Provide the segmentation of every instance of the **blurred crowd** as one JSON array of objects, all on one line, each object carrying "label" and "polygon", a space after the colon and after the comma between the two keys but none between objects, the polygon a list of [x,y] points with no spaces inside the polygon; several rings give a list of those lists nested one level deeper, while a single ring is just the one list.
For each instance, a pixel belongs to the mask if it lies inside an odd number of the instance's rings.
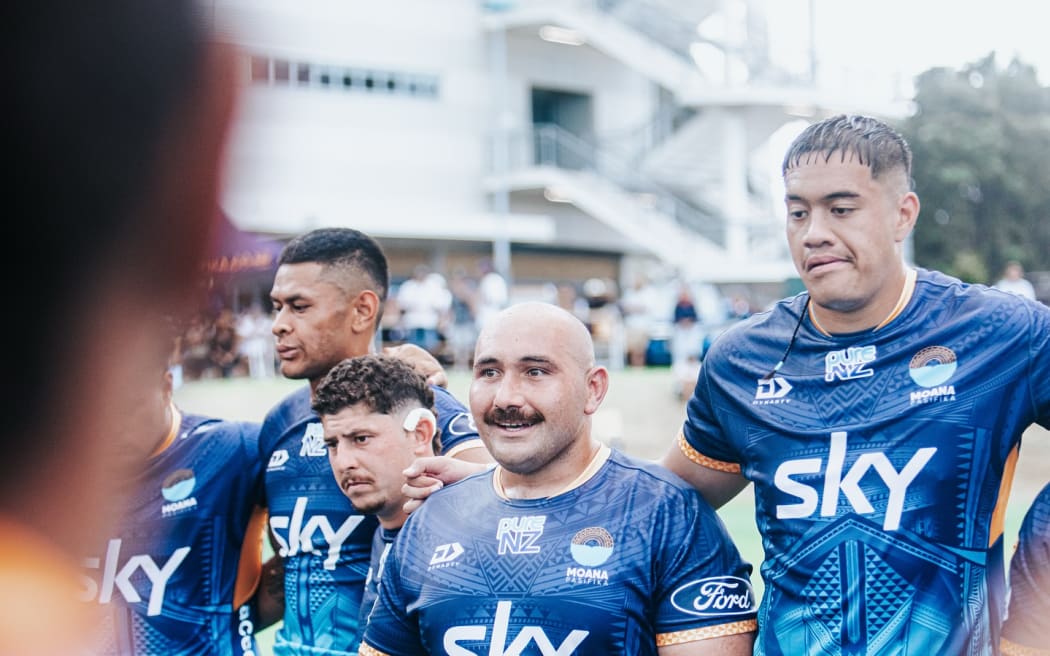
[{"label": "blurred crowd", "polygon": [[[610,278],[518,284],[511,288],[487,260],[482,260],[475,274],[458,267],[447,277],[425,265],[417,266],[410,277],[393,285],[385,305],[381,328],[382,347],[411,343],[426,349],[444,365],[461,371],[470,368],[476,336],[487,321],[510,303],[537,300],[557,305],[577,316],[590,330],[601,363],[611,368],[654,366],[670,366],[683,384],[680,394],[687,395],[710,341],[732,323],[751,314],[752,302],[743,295],[725,296],[712,285],[688,284],[674,277],[656,282],[639,275],[624,290]],[[239,311],[220,305],[193,318],[182,334],[179,351],[180,373],[185,380],[238,377],[270,378],[278,371],[271,327],[272,318],[261,295]]]}]

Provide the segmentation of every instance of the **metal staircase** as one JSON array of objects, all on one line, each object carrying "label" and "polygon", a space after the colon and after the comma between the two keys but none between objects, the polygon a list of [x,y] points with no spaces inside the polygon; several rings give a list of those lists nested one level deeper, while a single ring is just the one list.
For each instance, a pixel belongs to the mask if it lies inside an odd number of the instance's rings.
[{"label": "metal staircase", "polygon": [[[539,126],[527,136],[511,136],[520,160],[507,171],[506,181],[519,185],[563,185],[572,202],[677,266],[697,260],[679,248],[684,243],[707,262],[719,261],[738,271],[739,263],[760,256],[786,262],[782,236],[775,228],[766,181],[751,176],[750,156],[782,125],[793,118],[784,111],[790,104],[813,103],[814,89],[777,73],[760,48],[748,50],[748,41],[762,42],[764,25],[748,19],[736,34],[721,39],[705,38],[696,27],[728,6],[720,0],[503,0],[483,16],[487,29],[526,32],[544,25],[554,25],[577,33],[588,46],[635,70],[668,92],[668,101],[653,119],[629,134],[604,139],[602,144],[589,143],[555,126]],[[748,78],[742,85],[726,76],[721,80],[703,74],[693,57],[699,43],[747,64]]]},{"label": "metal staircase", "polygon": [[[507,157],[505,171],[492,173],[486,180],[487,191],[505,190],[509,192],[536,190],[545,190],[621,233],[626,239],[684,272],[711,280],[723,279],[735,267],[726,248],[727,228],[717,214],[693,203],[635,170],[629,163],[555,125],[540,125],[530,129],[492,138],[506,140]],[[743,276],[757,280],[784,275],[783,268],[772,263],[755,269]],[[761,243],[769,240],[768,230],[753,230],[745,239],[761,253]]]}]

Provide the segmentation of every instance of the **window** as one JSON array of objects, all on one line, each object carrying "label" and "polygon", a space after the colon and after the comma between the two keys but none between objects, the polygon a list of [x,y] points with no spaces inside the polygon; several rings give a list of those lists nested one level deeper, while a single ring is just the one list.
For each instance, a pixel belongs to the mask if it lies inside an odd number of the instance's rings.
[{"label": "window", "polygon": [[292,62],[288,60],[260,55],[253,55],[250,59],[250,80],[255,83],[273,86],[296,86],[301,87],[316,86],[349,92],[362,93],[396,94],[424,98],[437,98],[439,91],[439,78],[435,75],[384,70],[340,67],[308,62]]}]

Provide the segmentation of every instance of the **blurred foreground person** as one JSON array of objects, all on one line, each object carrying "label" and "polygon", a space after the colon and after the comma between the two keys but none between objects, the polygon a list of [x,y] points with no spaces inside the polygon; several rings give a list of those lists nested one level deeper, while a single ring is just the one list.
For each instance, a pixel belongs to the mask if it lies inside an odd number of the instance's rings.
[{"label": "blurred foreground person", "polygon": [[750,566],[743,562],[718,518],[698,493],[662,467],[633,459],[600,443],[591,435],[591,419],[609,390],[607,369],[595,365],[593,343],[585,325],[567,311],[544,303],[525,303],[500,312],[482,329],[476,348],[470,404],[481,438],[499,466],[438,491],[407,520],[387,558],[377,601],[368,620],[360,656],[408,656],[423,653],[629,655],[750,655],[755,627],[755,605],[749,581]]},{"label": "blurred foreground person", "polygon": [[106,0],[78,3],[46,1],[5,4],[0,51],[8,65],[3,113],[5,170],[4,201],[15,231],[8,239],[24,255],[5,257],[1,276],[11,284],[10,312],[22,317],[26,327],[9,340],[1,376],[13,389],[4,396],[3,460],[0,471],[0,654],[74,654],[81,648],[96,618],[82,616],[89,607],[79,601],[78,555],[100,552],[121,509],[113,488],[124,456],[119,438],[139,392],[157,377],[156,363],[171,347],[161,316],[188,310],[195,291],[195,280],[211,237],[224,141],[233,109],[233,52],[208,40],[192,3],[166,0]]}]

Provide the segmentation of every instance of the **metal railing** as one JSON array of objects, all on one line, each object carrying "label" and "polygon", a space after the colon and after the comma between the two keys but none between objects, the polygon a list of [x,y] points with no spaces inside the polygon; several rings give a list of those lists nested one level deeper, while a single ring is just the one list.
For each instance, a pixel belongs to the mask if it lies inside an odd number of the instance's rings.
[{"label": "metal railing", "polygon": [[[724,220],[714,212],[700,207],[676,194],[671,190],[643,175],[637,166],[555,124],[539,124],[528,129],[507,134],[507,173],[537,166],[546,166],[571,171],[586,171],[612,183],[622,191],[636,196],[641,208],[654,210],[668,216],[681,225],[724,247],[726,238]],[[494,135],[492,145],[499,137]]]}]

